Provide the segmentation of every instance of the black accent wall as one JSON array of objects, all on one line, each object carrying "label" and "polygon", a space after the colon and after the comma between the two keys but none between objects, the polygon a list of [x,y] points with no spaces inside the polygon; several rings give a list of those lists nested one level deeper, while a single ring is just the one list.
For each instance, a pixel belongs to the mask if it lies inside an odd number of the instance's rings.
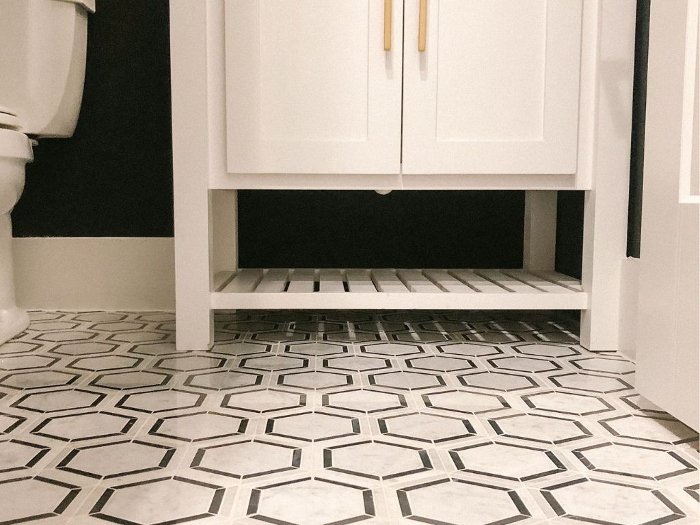
[{"label": "black accent wall", "polygon": [[[79,123],[74,138],[43,140],[35,151],[36,161],[28,166],[25,192],[13,213],[14,236],[172,236],[172,163],[170,127],[168,0],[97,0],[97,13],[90,18],[85,94]],[[241,266],[256,267],[516,267],[521,265],[524,192],[394,192],[386,197],[370,192],[241,191],[239,197]],[[580,275],[583,192],[561,192],[559,199],[557,269],[572,275]],[[641,195],[641,162],[643,151],[643,119],[646,55],[641,54],[637,64],[633,174],[630,214],[637,221]],[[649,0],[640,0],[638,54],[646,37]],[[630,225],[630,254],[638,254],[638,226]]]},{"label": "black accent wall", "polygon": [[451,192],[395,191],[385,196],[369,191],[328,192],[324,191],[239,191],[239,246],[242,259],[247,267],[398,267],[407,268],[518,267],[522,265],[522,240],[524,205],[524,192]]},{"label": "black accent wall", "polygon": [[35,162],[28,165],[25,191],[12,216],[15,236],[173,236],[172,201],[172,154],[171,150],[168,0],[98,0],[96,13],[89,18],[87,64],[83,103],[76,133],[69,139],[44,139],[35,150]]},{"label": "black accent wall", "polygon": [[637,0],[637,14],[636,21],[637,27],[635,43],[635,65],[634,78],[633,123],[631,153],[630,180],[630,197],[628,211],[628,241],[627,256],[639,258],[640,253],[642,214],[644,151],[647,78],[649,31],[651,0]]}]

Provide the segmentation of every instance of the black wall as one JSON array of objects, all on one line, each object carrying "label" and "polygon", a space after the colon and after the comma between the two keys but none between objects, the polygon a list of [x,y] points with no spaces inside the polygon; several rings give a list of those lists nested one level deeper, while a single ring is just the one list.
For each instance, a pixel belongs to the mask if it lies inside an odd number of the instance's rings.
[{"label": "black wall", "polygon": [[173,236],[172,203],[172,164],[170,119],[168,0],[97,0],[97,13],[89,18],[87,67],[83,103],[76,133],[71,139],[45,139],[35,150],[35,162],[27,166],[27,179],[24,194],[13,213],[14,236]]},{"label": "black wall", "polygon": [[643,194],[642,190],[644,159],[645,125],[649,29],[651,0],[638,0],[636,21],[637,27],[635,43],[635,67],[634,78],[633,123],[631,153],[630,180],[630,196],[628,212],[628,241],[627,256],[640,258],[642,198]]},{"label": "black wall", "polygon": [[[43,140],[35,151],[36,161],[28,166],[25,193],[13,213],[14,236],[169,236],[173,235],[172,204],[168,30],[168,0],[97,0],[97,13],[90,18],[87,72],[83,105],[75,137],[65,140]],[[521,264],[524,192],[396,192],[384,197],[371,192],[264,192],[244,191],[239,193],[241,266],[253,267],[517,267]],[[573,275],[580,275],[583,192],[561,192],[559,202],[557,269]],[[632,165],[639,176],[643,137],[637,126],[633,151],[637,163]],[[633,181],[630,209],[634,218],[641,201],[639,177]],[[636,86],[641,97],[645,87],[641,74],[647,62],[638,60]],[[643,116],[638,97],[634,106],[637,124]],[[641,21],[648,12],[648,0],[640,0]],[[631,251],[634,255],[635,227],[631,226]],[[645,42],[645,33],[637,41]]]},{"label": "black wall", "polygon": [[454,267],[517,267],[522,265],[522,243],[524,196],[523,192],[440,192],[396,191],[383,197],[372,191],[326,192],[320,191],[239,192],[239,216],[241,220],[238,244],[246,267]]}]

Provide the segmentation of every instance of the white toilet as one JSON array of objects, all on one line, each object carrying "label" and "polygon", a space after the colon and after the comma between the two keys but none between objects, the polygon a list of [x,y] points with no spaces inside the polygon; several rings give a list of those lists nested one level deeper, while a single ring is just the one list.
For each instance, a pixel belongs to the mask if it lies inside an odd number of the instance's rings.
[{"label": "white toilet", "polygon": [[47,137],[70,137],[75,130],[82,98],[85,69],[88,13],[95,11],[95,0],[0,0],[0,345],[25,329],[29,322],[27,313],[17,307],[14,287],[10,212],[19,199],[24,186],[26,163],[33,161],[32,140]]}]

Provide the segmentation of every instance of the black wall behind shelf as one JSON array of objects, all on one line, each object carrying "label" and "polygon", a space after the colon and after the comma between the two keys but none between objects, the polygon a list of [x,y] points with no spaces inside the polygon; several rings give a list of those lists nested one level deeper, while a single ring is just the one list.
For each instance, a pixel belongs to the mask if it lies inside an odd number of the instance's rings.
[{"label": "black wall behind shelf", "polygon": [[[28,166],[25,192],[12,215],[16,237],[41,236],[171,236],[173,232],[172,207],[168,0],[97,0],[97,13],[90,18],[88,56],[84,100],[76,135],[70,139],[43,140],[35,151],[35,162]],[[524,192],[396,192],[384,197],[371,192],[243,192],[239,193],[241,264],[252,267],[296,266],[359,267],[516,267],[521,264]],[[630,208],[630,255],[638,255],[639,211],[641,207],[641,163],[643,152],[643,99],[646,66],[645,51],[649,0],[639,0],[637,49],[642,59],[637,61],[633,174]],[[561,192],[559,199],[557,269],[573,275],[580,275],[583,192]]]}]

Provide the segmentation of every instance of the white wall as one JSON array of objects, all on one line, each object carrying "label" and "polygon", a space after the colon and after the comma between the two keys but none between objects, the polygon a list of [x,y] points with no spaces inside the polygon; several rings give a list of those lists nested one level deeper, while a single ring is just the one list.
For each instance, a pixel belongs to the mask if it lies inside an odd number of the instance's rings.
[{"label": "white wall", "polygon": [[161,310],[174,310],[174,263],[172,238],[15,238],[13,242],[17,299],[20,306],[31,309],[42,309]]}]

